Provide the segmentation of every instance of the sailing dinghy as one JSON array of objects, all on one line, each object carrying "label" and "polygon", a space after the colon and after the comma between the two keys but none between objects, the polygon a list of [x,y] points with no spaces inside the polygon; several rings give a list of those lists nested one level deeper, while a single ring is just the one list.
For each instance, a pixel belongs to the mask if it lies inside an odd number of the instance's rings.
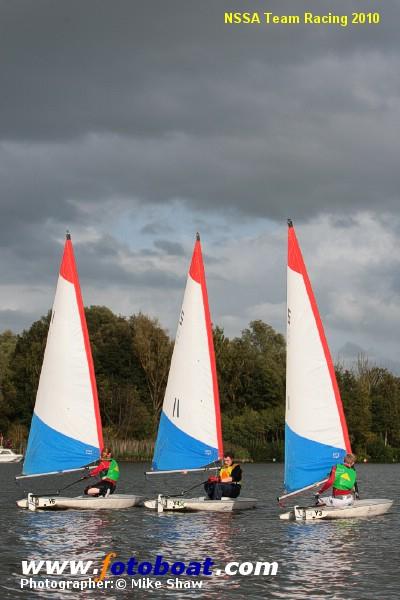
[{"label": "sailing dinghy", "polygon": [[[346,453],[352,453],[346,421],[333,364],[316,302],[292,222],[288,220],[287,308],[287,360],[286,393],[285,454],[285,494],[278,498],[279,502],[320,485],[325,481],[332,466],[342,461]],[[352,506],[344,508],[336,508],[324,506],[296,506],[279,517],[285,520],[310,520],[376,516],[386,513],[394,501],[387,499],[355,500]]]},{"label": "sailing dinghy", "polygon": [[[212,331],[203,261],[199,234],[197,234],[194,250],[190,267],[178,326],[155,448],[152,469],[148,474],[184,473],[217,469],[216,462],[223,458],[223,447],[218,387]],[[161,512],[165,510],[178,511],[210,511],[227,512],[254,508],[257,501],[252,498],[223,498],[219,500],[210,500],[204,497],[193,498],[173,497],[160,494],[156,499],[144,501],[145,507]]]},{"label": "sailing dinghy", "polygon": [[[78,276],[70,234],[67,233],[39,383],[22,474],[18,479],[65,473],[81,470],[98,460],[103,446],[102,428],[92,356]],[[55,495],[38,495],[30,493],[27,498],[17,501],[20,508],[57,510],[74,509],[94,509],[103,508],[112,509],[127,508],[141,503],[142,497],[135,495],[115,494],[105,497],[80,496],[73,498]]]}]

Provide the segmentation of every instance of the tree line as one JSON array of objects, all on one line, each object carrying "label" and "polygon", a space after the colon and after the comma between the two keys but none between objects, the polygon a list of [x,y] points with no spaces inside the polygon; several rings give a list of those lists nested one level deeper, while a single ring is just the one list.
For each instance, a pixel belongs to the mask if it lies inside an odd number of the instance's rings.
[{"label": "tree line", "polygon": [[[164,395],[173,347],[173,342],[157,320],[140,313],[129,317],[118,316],[106,307],[93,306],[85,309],[95,368],[105,439],[127,458],[148,459],[151,455]],[[286,345],[284,337],[267,324],[259,320],[252,321],[239,337],[229,338],[218,325],[213,329],[222,416],[224,446],[234,450],[240,458],[259,461],[282,460],[284,448],[285,378]],[[353,450],[361,459],[392,462],[400,460],[400,379],[385,369],[371,365],[361,356],[353,371],[337,365],[336,374],[343,402]],[[38,385],[50,318],[50,312],[19,335],[6,331],[0,334],[0,433],[18,448],[23,448],[26,443]]]}]

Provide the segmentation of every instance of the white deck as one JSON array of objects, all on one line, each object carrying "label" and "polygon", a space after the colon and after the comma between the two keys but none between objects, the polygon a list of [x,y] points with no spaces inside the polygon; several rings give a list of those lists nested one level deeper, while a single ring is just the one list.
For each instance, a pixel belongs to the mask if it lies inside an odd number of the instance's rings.
[{"label": "white deck", "polygon": [[192,512],[196,511],[229,512],[243,510],[247,510],[255,508],[257,504],[257,499],[251,498],[228,498],[224,497],[220,500],[210,500],[204,497],[186,498],[171,498],[163,496],[159,496],[159,498],[144,501],[144,507],[154,510],[158,510],[158,512],[169,511]]},{"label": "white deck", "polygon": [[[135,506],[143,505],[144,496],[120,494],[113,494],[106,498],[102,497],[97,497],[84,496],[72,497],[44,496],[34,496],[35,510],[66,510],[70,509],[85,510],[112,509],[118,509],[129,508]],[[28,498],[17,501],[17,505],[21,508],[28,509]]]},{"label": "white deck", "polygon": [[352,506],[345,508],[337,508],[322,506],[294,507],[289,511],[280,515],[280,519],[285,520],[324,520],[373,517],[384,514],[391,508],[394,500],[386,499],[366,499],[364,500],[356,500]]}]

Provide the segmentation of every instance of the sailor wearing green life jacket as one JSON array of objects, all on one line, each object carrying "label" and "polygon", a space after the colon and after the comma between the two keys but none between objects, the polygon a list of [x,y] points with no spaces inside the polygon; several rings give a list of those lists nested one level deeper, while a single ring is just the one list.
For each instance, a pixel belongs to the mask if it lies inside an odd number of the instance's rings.
[{"label": "sailor wearing green life jacket", "polygon": [[[346,508],[354,503],[354,493],[356,498],[358,498],[357,475],[354,466],[356,459],[355,455],[346,453],[343,464],[338,464],[332,467],[329,478],[316,495],[317,505],[321,505],[332,506],[338,508]],[[331,485],[333,489],[332,497],[319,497],[320,494],[327,490]]]},{"label": "sailor wearing green life jacket", "polygon": [[115,491],[116,487],[116,483],[119,478],[119,466],[115,459],[112,458],[112,453],[111,448],[105,447],[101,454],[101,461],[99,465],[90,471],[88,477],[94,477],[100,475],[102,480],[88,486],[84,491],[85,494],[96,497],[101,496],[107,496]]}]

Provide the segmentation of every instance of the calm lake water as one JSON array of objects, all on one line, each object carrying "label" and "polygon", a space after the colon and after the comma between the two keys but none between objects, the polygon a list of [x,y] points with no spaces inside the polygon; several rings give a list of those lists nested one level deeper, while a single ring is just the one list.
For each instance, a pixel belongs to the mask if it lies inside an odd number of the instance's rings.
[{"label": "calm lake water", "polygon": [[[399,487],[400,465],[360,465],[358,469],[361,497],[387,497],[396,499],[390,514],[377,518],[304,523],[281,522],[275,498],[281,490],[283,466],[279,464],[244,465],[245,483],[242,495],[260,498],[257,510],[231,514],[194,513],[190,514],[159,514],[140,508],[117,511],[73,511],[50,513],[34,513],[16,508],[15,500],[23,496],[22,490],[15,485],[13,477],[20,472],[20,465],[0,465],[2,473],[2,488],[0,498],[1,540],[0,585],[2,598],[95,598],[102,597],[123,599],[134,596],[157,598],[257,598],[374,600],[397,599],[400,593],[399,559],[400,543],[400,510],[396,500]],[[21,560],[92,560],[100,567],[105,555],[112,551],[117,554],[116,560],[126,562],[133,556],[142,561],[154,562],[157,555],[162,555],[164,561],[175,562],[203,561],[209,556],[217,567],[222,568],[229,562],[277,561],[279,565],[277,576],[242,576],[180,577],[181,581],[203,581],[201,590],[167,589],[166,578],[153,578],[164,582],[161,590],[131,590],[132,577],[125,577],[128,586],[125,590],[83,591],[19,589],[22,576]],[[122,478],[119,491],[150,495],[155,491],[180,491],[202,480],[200,475],[175,477],[166,484],[164,477],[146,481],[143,474],[145,465],[121,463]],[[49,491],[58,488],[48,480],[45,487]],[[63,576],[62,580],[78,581],[78,577]],[[83,487],[75,486],[76,494]],[[34,578],[44,581],[45,575]]]}]

